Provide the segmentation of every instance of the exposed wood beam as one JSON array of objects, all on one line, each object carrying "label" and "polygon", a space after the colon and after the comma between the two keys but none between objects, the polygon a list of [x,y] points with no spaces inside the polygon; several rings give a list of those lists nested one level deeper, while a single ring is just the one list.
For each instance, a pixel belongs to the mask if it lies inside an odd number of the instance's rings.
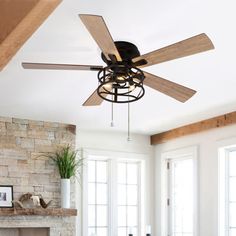
[{"label": "exposed wood beam", "polygon": [[162,133],[156,134],[151,136],[151,144],[153,145],[163,143],[176,138],[192,134],[216,128],[224,127],[236,123],[236,111],[234,112],[228,113],[223,115],[212,118],[198,122],[194,123],[174,129]]},{"label": "exposed wood beam", "polygon": [[27,40],[38,28],[47,18],[59,4],[62,0],[6,0],[1,0],[0,3],[0,40],[0,72],[16,53]]}]

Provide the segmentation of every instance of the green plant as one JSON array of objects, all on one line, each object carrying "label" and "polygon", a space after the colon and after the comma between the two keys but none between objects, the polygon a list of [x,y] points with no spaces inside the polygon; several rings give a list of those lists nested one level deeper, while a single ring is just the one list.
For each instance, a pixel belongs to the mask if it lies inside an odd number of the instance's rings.
[{"label": "green plant", "polygon": [[58,168],[60,176],[64,179],[68,179],[72,177],[75,177],[79,168],[83,165],[83,158],[78,158],[77,160],[78,150],[72,150],[70,146],[68,145],[69,146],[62,147],[58,149],[55,153],[49,154],[47,156],[54,161]]}]

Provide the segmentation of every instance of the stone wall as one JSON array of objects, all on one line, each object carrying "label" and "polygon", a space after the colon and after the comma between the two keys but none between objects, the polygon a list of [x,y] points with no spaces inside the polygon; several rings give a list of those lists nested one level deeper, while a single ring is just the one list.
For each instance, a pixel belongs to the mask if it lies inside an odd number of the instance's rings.
[{"label": "stone wall", "polygon": [[61,217],[41,216],[13,216],[9,217],[0,217],[0,236],[6,236],[7,229],[31,228],[49,228],[49,235],[52,236],[75,236],[76,234],[75,226],[76,222],[75,217]]},{"label": "stone wall", "polygon": [[[29,192],[37,194],[42,194],[46,201],[53,199],[53,206],[58,207],[60,206],[60,178],[55,164],[49,159],[42,155],[46,153],[55,151],[59,146],[69,144],[75,147],[75,131],[76,127],[72,125],[39,121],[34,121],[30,120],[0,117],[0,185],[13,185],[14,199],[18,199],[20,195]],[[74,206],[74,195],[72,193],[72,206]],[[72,192],[74,193],[74,186],[72,184]]]}]

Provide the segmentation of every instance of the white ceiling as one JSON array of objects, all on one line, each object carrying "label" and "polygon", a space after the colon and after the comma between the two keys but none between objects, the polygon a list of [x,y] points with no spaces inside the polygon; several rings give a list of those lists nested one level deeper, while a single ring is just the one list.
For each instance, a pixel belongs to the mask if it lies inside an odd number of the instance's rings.
[{"label": "white ceiling", "polygon": [[82,0],[65,0],[27,42],[0,74],[0,116],[8,116],[40,120],[55,121],[76,124],[79,129],[127,131],[127,105],[115,105],[114,110],[115,128],[110,128],[111,104],[106,102],[97,107],[83,107],[82,104],[94,90],[97,85],[96,72],[72,71],[35,71],[21,69],[21,62],[43,62],[103,65],[98,47],[78,18],[79,13],[97,14],[103,16],[109,28],[114,40],[125,40],[136,44],[142,54],[204,32],[212,39],[216,49],[211,51],[160,64],[148,68],[145,70],[165,78],[197,90],[197,94],[187,102],[183,104],[156,91],[146,87],[146,94],[140,101],[131,104],[131,129],[133,133],[152,134],[235,110],[236,106],[236,74],[235,67],[236,41],[235,14],[236,4],[235,0],[176,0],[121,0],[117,1],[111,0],[88,1]]}]

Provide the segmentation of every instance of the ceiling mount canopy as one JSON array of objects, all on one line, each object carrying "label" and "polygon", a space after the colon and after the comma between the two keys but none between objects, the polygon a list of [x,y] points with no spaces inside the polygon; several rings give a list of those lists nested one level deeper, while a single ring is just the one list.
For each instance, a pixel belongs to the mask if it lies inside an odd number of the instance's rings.
[{"label": "ceiling mount canopy", "polygon": [[106,66],[88,65],[73,65],[37,63],[22,63],[23,68],[28,69],[73,70],[85,70],[98,71],[98,79],[99,85],[89,98],[84,102],[83,106],[89,106],[100,105],[104,100],[112,102],[123,103],[127,103],[139,100],[144,95],[145,91],[143,86],[145,85],[177,100],[181,102],[185,102],[193,96],[197,91],[141,70],[140,68],[146,67],[164,62],[214,49],[214,46],[211,41],[205,33],[200,34],[157,50],[141,55],[137,47],[132,43],[120,41],[114,42],[110,33],[102,16],[82,14],[79,16],[85,26],[103,53],[101,55],[103,61],[106,63]]}]

